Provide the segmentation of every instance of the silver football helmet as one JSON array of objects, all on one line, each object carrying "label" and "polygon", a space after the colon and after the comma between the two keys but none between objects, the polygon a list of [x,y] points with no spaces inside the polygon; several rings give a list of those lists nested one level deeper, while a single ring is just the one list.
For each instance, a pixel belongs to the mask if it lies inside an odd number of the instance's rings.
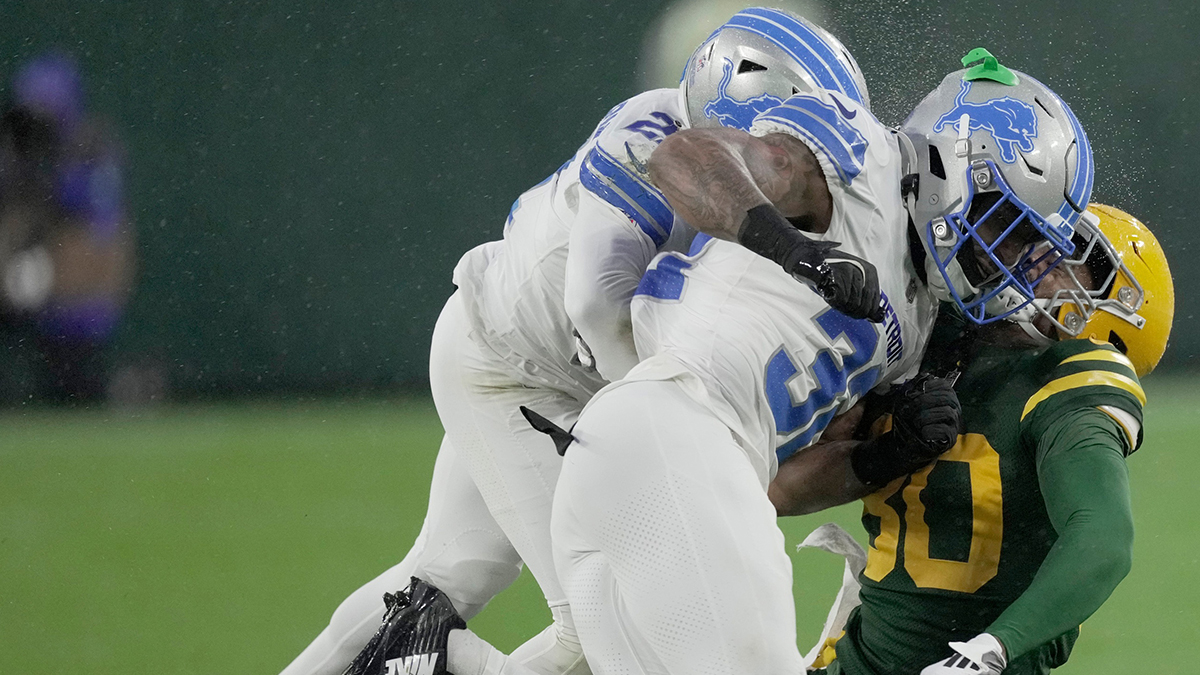
[{"label": "silver football helmet", "polygon": [[679,87],[691,127],[728,127],[747,130],[758,114],[781,103],[791,96],[821,88],[840,93],[870,109],[865,78],[852,56],[834,36],[806,19],[779,9],[755,7],[739,12],[717,30],[692,54],[683,73]]},{"label": "silver football helmet", "polygon": [[963,65],[982,60],[983,64],[951,73],[913,111],[902,127],[901,149],[905,159],[905,201],[928,254],[926,269],[930,287],[940,299],[955,303],[973,322],[981,324],[1006,318],[1019,319],[1038,310],[1031,303],[1037,285],[1057,263],[1075,253],[1074,230],[1089,202],[1093,180],[1093,159],[1087,137],[1072,111],[1054,92],[1027,74],[1005,68],[988,51],[976,48],[963,59]]}]

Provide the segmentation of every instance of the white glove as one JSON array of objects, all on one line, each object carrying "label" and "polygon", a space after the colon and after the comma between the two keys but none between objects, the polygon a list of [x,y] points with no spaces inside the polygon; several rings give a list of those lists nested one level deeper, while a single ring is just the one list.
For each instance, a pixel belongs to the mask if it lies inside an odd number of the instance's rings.
[{"label": "white glove", "polygon": [[966,642],[952,642],[948,645],[957,653],[946,659],[923,668],[920,675],[1000,675],[1007,665],[1003,645],[993,636],[985,632]]}]

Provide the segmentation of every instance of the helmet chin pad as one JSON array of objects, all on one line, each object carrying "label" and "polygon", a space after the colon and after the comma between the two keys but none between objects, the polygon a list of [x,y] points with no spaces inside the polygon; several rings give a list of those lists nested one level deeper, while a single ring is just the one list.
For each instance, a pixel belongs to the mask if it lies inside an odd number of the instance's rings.
[{"label": "helmet chin pad", "polygon": [[[1032,323],[1039,315],[1047,319],[1046,324],[1061,340],[1078,337],[1085,333],[1093,316],[1103,313],[1140,331],[1146,320],[1138,314],[1146,294],[1135,276],[1128,268],[1119,252],[1098,225],[1099,219],[1089,211],[1077,225],[1075,254],[1062,260],[1059,275],[1062,281],[1054,293],[1035,300],[1029,306],[1032,311],[1009,319],[1021,324]],[[1117,293],[1117,281],[1125,290]]]},{"label": "helmet chin pad", "polygon": [[1043,216],[1023,202],[1008,185],[991,159],[974,161],[967,169],[966,184],[968,188],[958,210],[925,223],[927,241],[932,244],[930,262],[945,282],[948,300],[956,304],[971,322],[982,325],[1011,317],[1029,304],[1036,294],[1036,288],[1064,258],[1074,253],[1073,227],[1057,214]]}]

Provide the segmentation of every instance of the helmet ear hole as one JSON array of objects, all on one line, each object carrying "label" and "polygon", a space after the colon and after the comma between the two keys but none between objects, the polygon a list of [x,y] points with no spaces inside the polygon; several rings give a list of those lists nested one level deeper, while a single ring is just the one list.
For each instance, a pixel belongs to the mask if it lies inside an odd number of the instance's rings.
[{"label": "helmet ear hole", "polygon": [[942,180],[946,180],[946,174],[939,150],[932,143],[929,147],[929,169],[931,174]]},{"label": "helmet ear hole", "polygon": [[1107,341],[1119,350],[1123,354],[1128,354],[1128,349],[1126,344],[1122,338],[1114,331],[1110,331]]},{"label": "helmet ear hole", "polygon": [[737,74],[741,74],[750,72],[765,71],[768,69],[766,66],[749,60],[742,60],[739,65],[737,70]]}]

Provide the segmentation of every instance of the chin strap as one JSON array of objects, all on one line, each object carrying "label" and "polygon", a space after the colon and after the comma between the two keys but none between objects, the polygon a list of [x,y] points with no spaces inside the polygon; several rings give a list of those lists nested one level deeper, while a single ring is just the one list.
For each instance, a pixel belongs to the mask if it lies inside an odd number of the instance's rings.
[{"label": "chin strap", "polygon": [[[1040,314],[1039,307],[1046,305],[1049,301],[1041,299],[1034,299],[1010,316],[1006,320],[1017,325],[1032,339],[1040,346],[1049,346],[1055,343],[1055,339],[1042,333],[1034,323],[1034,319]],[[1009,288],[1003,290],[998,296],[988,303],[988,313],[993,314],[998,314],[1008,310],[1012,306],[1026,302],[1026,297],[1013,289]]]},{"label": "chin strap", "polygon": [[897,141],[901,161],[902,191],[902,198],[911,220],[916,226],[916,203],[920,187],[919,179],[920,175],[919,164],[915,145],[906,133],[897,129],[890,129]]},{"label": "chin strap", "polygon": [[1027,321],[1024,320],[1015,322],[1025,333],[1039,345],[1044,346],[1049,346],[1055,343],[1054,339],[1045,335],[1039,330],[1035,326],[1032,321]]}]

